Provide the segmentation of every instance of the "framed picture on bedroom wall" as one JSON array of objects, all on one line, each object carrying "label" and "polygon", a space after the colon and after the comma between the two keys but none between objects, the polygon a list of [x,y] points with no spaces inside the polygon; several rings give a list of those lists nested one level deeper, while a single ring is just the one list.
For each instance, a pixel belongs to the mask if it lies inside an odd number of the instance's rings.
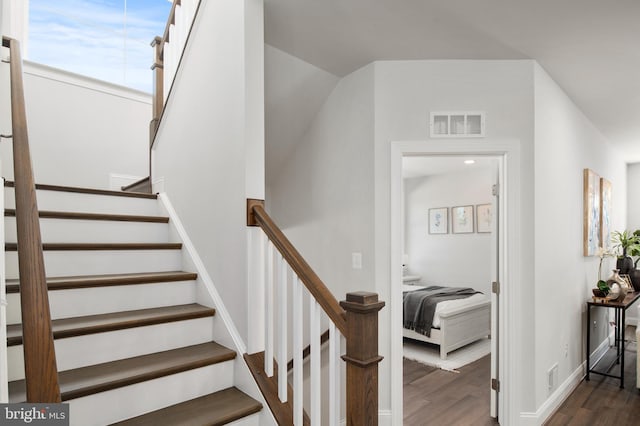
[{"label": "framed picture on bedroom wall", "polygon": [[442,208],[433,208],[429,209],[428,218],[428,230],[429,234],[448,234],[448,210],[447,206]]},{"label": "framed picture on bedroom wall", "polygon": [[474,233],[474,209],[472,205],[467,206],[451,207],[452,233],[456,234],[463,233]]},{"label": "framed picture on bedroom wall", "polygon": [[489,233],[493,230],[491,228],[492,222],[492,204],[482,204],[476,206],[476,231],[479,233]]}]

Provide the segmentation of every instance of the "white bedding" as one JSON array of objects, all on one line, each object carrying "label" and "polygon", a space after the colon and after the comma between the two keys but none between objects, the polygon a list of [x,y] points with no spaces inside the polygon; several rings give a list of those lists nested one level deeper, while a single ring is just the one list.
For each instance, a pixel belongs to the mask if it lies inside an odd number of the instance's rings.
[{"label": "white bedding", "polygon": [[[437,303],[432,326],[434,328],[440,328],[440,313],[451,309],[463,307],[474,304],[481,301],[485,300],[489,297],[484,294],[478,293],[467,298],[445,301]],[[411,285],[403,285],[403,292],[419,290],[427,286]]]}]

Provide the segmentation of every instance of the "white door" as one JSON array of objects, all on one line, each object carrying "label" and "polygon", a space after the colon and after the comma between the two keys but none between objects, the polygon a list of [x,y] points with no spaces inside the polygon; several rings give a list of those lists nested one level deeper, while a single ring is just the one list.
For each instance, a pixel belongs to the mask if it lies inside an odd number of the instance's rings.
[{"label": "white door", "polygon": [[491,235],[492,243],[492,293],[491,297],[492,301],[491,318],[491,385],[490,389],[491,399],[490,415],[494,418],[498,418],[498,407],[499,379],[500,375],[499,366],[499,345],[500,333],[499,326],[501,262],[500,249],[500,206],[501,208],[500,200],[501,186],[502,162],[498,160],[495,168],[492,203],[492,231]]}]

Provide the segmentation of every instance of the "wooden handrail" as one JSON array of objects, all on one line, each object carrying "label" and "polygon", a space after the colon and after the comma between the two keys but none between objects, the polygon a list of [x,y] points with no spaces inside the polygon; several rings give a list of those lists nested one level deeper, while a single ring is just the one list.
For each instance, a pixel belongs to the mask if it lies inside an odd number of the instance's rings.
[{"label": "wooden handrail", "polygon": [[249,209],[255,219],[255,221],[262,229],[291,267],[311,294],[343,335],[347,336],[346,313],[342,308],[339,303],[330,291],[292,244],[272,220],[265,210],[261,203],[252,203],[253,200],[249,200],[250,205]]},{"label": "wooden handrail", "polygon": [[20,283],[24,358],[27,401],[36,403],[61,402],[58,378],[45,273],[35,188],[29,147],[22,74],[22,62],[18,40],[3,37],[2,44],[10,49],[10,75],[15,189],[16,219]]},{"label": "wooden handrail", "polygon": [[[364,292],[347,293],[346,299],[339,303],[328,289],[266,212],[264,208],[264,200],[247,199],[246,221],[248,226],[259,226],[289,265],[346,340],[346,354],[341,357],[346,362],[346,426],[378,426],[378,365],[383,358],[378,353],[378,312],[385,306],[376,293]],[[292,416],[300,415],[300,411],[293,412],[291,387],[287,399],[281,399],[282,390],[280,379],[277,374],[266,371],[265,352],[244,355],[244,357],[270,408],[279,424],[292,424]],[[335,342],[328,331],[321,336],[317,330],[317,337],[321,343],[327,340]],[[319,407],[312,408],[312,415],[317,423],[320,418]],[[291,361],[287,366],[287,370],[302,368]],[[309,421],[306,417],[301,421],[305,426]],[[310,346],[303,350],[302,355],[310,351]],[[336,410],[330,411],[330,416],[336,416]],[[341,347],[339,342],[331,350]],[[316,365],[316,372],[321,367]]]}]

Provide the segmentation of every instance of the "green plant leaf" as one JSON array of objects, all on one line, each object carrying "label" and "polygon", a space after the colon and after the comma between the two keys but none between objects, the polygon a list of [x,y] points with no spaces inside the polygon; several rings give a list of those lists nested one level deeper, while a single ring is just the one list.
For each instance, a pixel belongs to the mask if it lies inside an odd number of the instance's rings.
[{"label": "green plant leaf", "polygon": [[610,290],[610,288],[608,284],[603,280],[599,280],[597,284],[598,289],[599,289],[604,292],[606,296]]}]

